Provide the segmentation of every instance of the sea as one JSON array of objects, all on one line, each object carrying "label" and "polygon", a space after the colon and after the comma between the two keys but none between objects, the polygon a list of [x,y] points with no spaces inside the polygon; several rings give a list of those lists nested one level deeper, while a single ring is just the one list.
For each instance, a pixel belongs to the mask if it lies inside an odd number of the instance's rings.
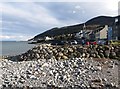
[{"label": "sea", "polygon": [[28,42],[26,41],[0,41],[0,56],[12,56],[21,54],[27,52],[27,51],[35,46],[35,44],[28,44]]}]

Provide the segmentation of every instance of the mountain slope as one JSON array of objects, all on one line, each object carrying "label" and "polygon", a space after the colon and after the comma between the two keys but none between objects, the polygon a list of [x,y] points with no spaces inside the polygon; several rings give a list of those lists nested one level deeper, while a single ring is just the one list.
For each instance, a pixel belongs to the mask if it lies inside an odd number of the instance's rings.
[{"label": "mountain slope", "polygon": [[[83,30],[84,23],[80,24],[69,26],[59,28],[55,27],[57,28],[53,28],[47,31],[40,34],[39,34],[32,39],[33,40],[39,40],[37,39],[42,38],[46,36],[50,36],[51,37],[64,34],[71,34],[79,32],[81,30]],[[120,16],[115,17],[103,16],[99,16],[94,18],[90,20],[89,20],[85,23],[86,25],[86,29],[93,30],[102,26],[106,25],[113,26],[114,22],[115,22],[115,18],[120,18]]]},{"label": "mountain slope", "polygon": [[107,25],[112,26],[114,24],[115,18],[115,17],[102,16],[100,16],[95,18],[94,18],[86,22],[86,25],[92,25],[96,24],[103,25]]}]

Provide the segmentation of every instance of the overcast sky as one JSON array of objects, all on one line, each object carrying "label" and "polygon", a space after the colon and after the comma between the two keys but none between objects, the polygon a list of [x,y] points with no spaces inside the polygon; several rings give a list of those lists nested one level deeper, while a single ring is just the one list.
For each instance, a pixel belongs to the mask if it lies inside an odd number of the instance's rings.
[{"label": "overcast sky", "polygon": [[118,14],[118,1],[120,0],[111,0],[104,2],[105,1],[99,2],[94,0],[94,2],[4,2],[0,3],[0,12],[2,15],[0,19],[0,24],[1,22],[2,26],[0,26],[0,30],[2,31],[2,34],[0,34],[0,40],[28,40],[28,39],[33,37],[38,34],[50,29],[54,27],[59,27],[76,24],[83,23],[92,18],[98,16],[117,16]]}]

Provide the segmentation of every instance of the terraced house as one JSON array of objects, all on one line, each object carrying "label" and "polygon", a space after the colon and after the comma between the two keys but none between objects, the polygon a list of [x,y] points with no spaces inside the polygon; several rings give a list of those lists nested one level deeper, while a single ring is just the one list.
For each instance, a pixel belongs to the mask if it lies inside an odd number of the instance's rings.
[{"label": "terraced house", "polygon": [[107,40],[107,35],[108,29],[108,25],[104,25],[106,26],[102,29],[97,30],[95,34],[96,41],[97,40],[102,39],[103,40]]},{"label": "terraced house", "polygon": [[120,23],[116,22],[113,27],[111,26],[107,26],[109,25],[102,26],[99,28],[91,32],[89,35],[90,40],[120,40],[120,36],[119,33],[120,35],[120,30],[118,24]]}]

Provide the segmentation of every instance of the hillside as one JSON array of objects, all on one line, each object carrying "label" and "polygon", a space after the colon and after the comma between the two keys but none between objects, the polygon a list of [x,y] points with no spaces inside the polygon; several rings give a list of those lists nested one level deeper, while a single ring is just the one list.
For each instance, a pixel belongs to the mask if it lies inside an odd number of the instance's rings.
[{"label": "hillside", "polygon": [[95,18],[94,18],[86,22],[86,25],[92,25],[96,24],[103,25],[107,25],[112,26],[114,23],[116,17],[112,17],[104,16],[100,16]]},{"label": "hillside", "polygon": [[[39,34],[32,39],[29,40],[39,40],[37,39],[42,38],[46,36],[53,37],[58,35],[67,34],[71,34],[79,32],[81,30],[83,30],[84,24],[83,22],[82,24],[80,24],[69,26],[59,28],[55,27],[57,28],[53,28],[40,34]],[[115,17],[103,16],[100,16],[96,17],[87,21],[86,23],[85,21],[86,27],[86,29],[89,30],[93,30],[102,26],[105,25],[113,26],[115,19],[115,18],[119,17],[117,18],[120,18],[120,16]]]}]

